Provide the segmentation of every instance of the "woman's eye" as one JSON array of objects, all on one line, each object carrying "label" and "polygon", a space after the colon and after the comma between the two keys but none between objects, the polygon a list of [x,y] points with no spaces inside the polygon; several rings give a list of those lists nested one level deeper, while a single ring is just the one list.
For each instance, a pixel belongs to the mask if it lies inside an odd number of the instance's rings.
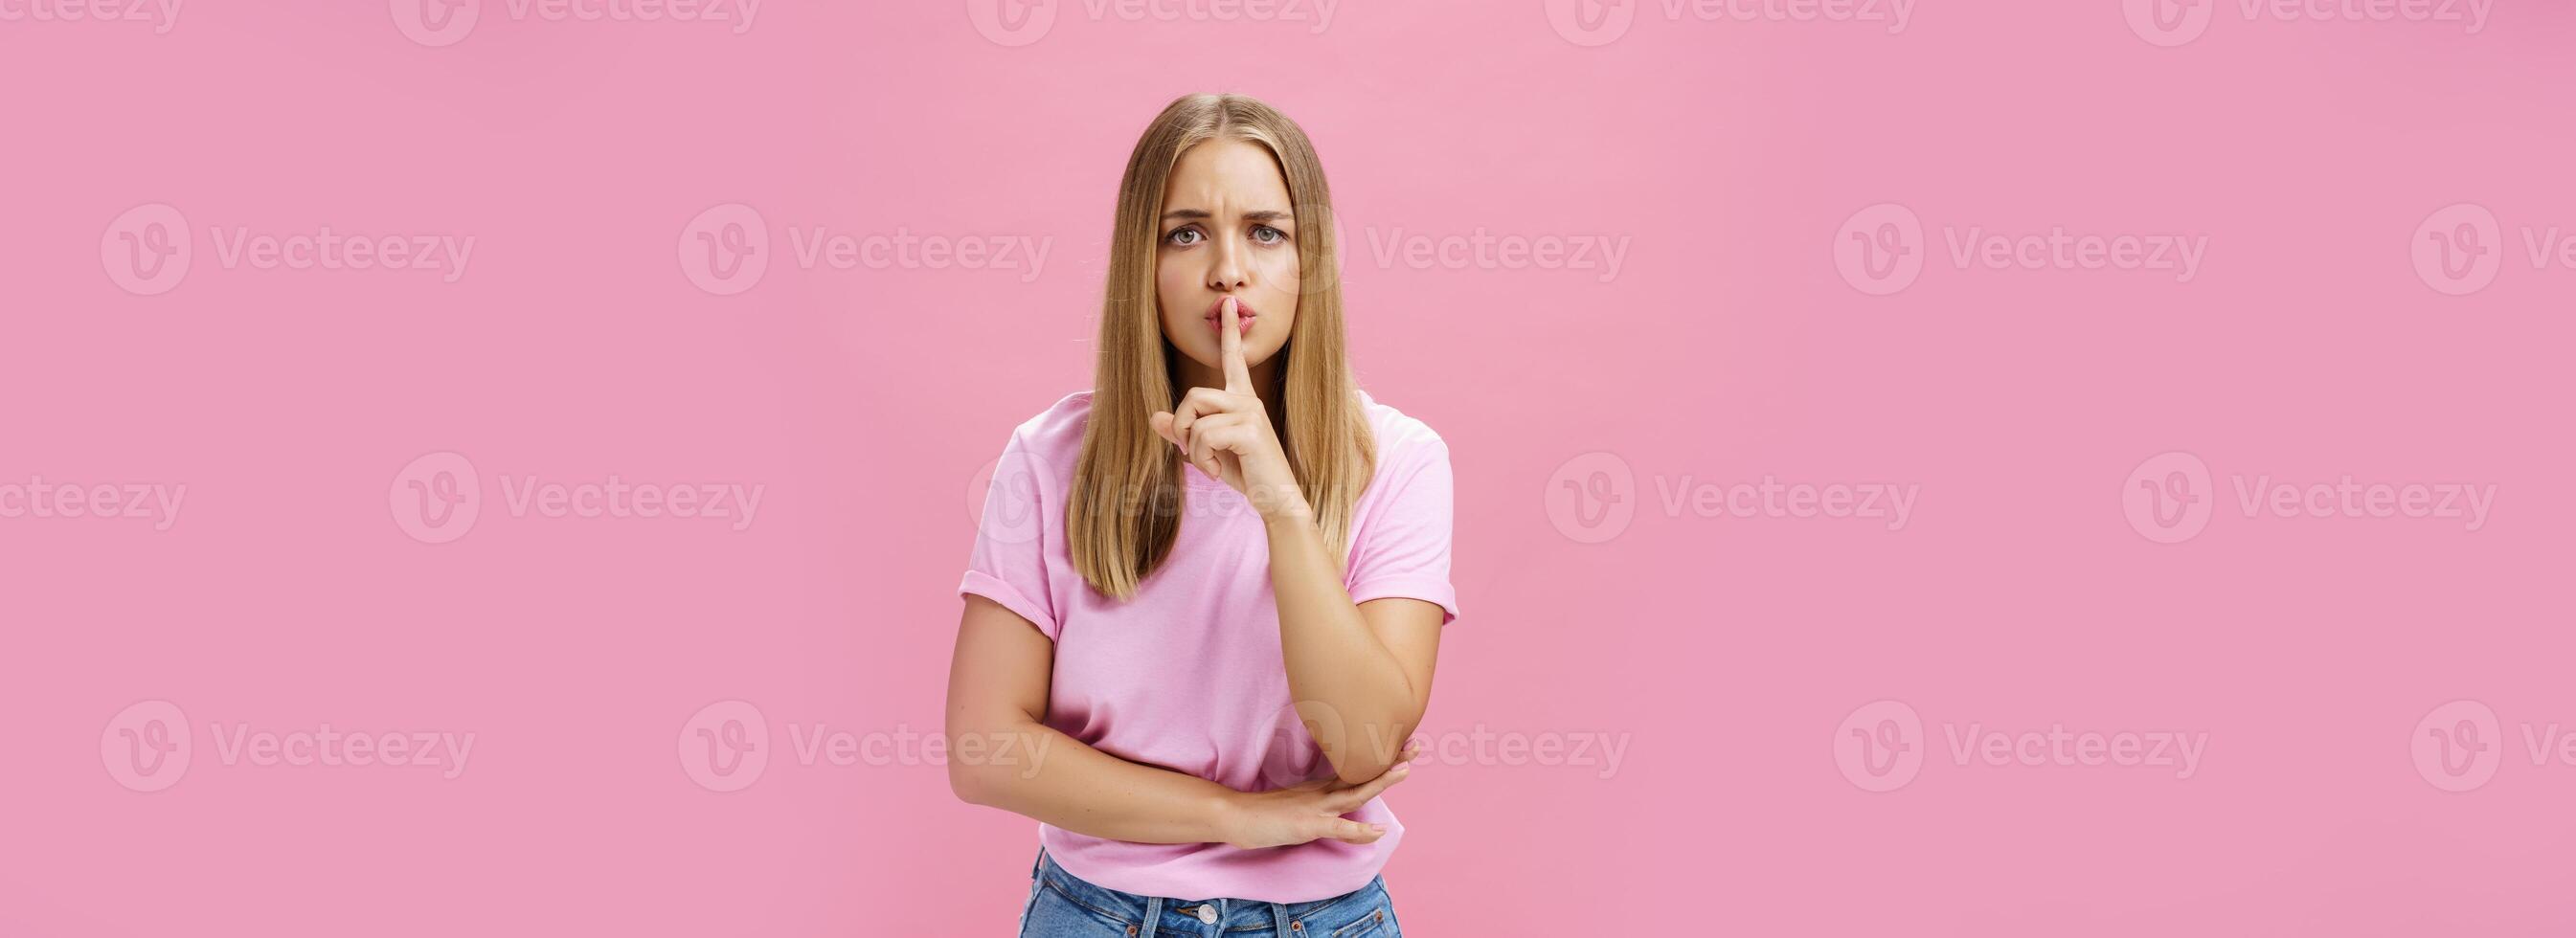
[{"label": "woman's eye", "polygon": [[1176,246],[1187,246],[1196,242],[1203,235],[1195,228],[1183,228],[1166,235],[1166,241]]},{"label": "woman's eye", "polygon": [[1256,241],[1263,244],[1274,244],[1286,240],[1287,236],[1284,231],[1265,225],[1257,225],[1253,231],[1253,236]]}]

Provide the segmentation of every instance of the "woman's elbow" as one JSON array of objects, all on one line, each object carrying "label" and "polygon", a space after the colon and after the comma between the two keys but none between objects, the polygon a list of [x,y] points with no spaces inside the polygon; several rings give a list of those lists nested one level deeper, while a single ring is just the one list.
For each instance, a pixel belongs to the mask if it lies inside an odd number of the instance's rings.
[{"label": "woman's elbow", "polygon": [[[951,757],[946,760],[947,775],[952,792],[963,802],[981,806],[992,806],[999,795],[997,788],[999,781],[991,770],[982,760],[957,758],[953,744],[950,749]],[[951,743],[957,738],[952,733]]]},{"label": "woman's elbow", "polygon": [[952,759],[946,768],[952,793],[960,800],[968,804],[986,805],[988,801],[984,784],[976,767]]},{"label": "woman's elbow", "polygon": [[1371,725],[1357,733],[1355,738],[1345,738],[1319,743],[1338,778],[1344,785],[1358,785],[1374,780],[1398,764],[1416,723],[1409,719]]}]

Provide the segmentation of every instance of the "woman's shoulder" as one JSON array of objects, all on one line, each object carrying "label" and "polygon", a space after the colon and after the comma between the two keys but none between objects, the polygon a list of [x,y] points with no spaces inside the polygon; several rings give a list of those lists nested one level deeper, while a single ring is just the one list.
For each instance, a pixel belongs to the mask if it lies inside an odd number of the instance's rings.
[{"label": "woman's shoulder", "polygon": [[1393,468],[1417,466],[1430,459],[1447,457],[1446,441],[1424,421],[1376,399],[1364,389],[1359,395],[1363,410],[1368,417],[1375,440],[1378,467],[1381,473]]},{"label": "woman's shoulder", "polygon": [[1065,395],[1053,404],[1013,428],[1010,446],[1031,457],[1050,464],[1068,464],[1079,452],[1093,393],[1091,389],[1083,389]]}]

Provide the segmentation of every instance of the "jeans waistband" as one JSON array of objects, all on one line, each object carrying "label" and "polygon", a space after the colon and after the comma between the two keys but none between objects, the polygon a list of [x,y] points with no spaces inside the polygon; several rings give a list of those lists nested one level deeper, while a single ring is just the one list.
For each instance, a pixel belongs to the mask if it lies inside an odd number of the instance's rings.
[{"label": "jeans waistband", "polygon": [[1150,922],[1160,914],[1192,917],[1200,905],[1216,906],[1217,924],[1231,930],[1240,925],[1246,930],[1321,916],[1343,903],[1381,887],[1382,877],[1374,878],[1370,883],[1343,895],[1308,902],[1277,903],[1231,898],[1162,897],[1144,896],[1103,887],[1081,879],[1060,868],[1041,846],[1032,867],[1032,876],[1041,880],[1040,888],[1056,888],[1074,901],[1118,917]]}]

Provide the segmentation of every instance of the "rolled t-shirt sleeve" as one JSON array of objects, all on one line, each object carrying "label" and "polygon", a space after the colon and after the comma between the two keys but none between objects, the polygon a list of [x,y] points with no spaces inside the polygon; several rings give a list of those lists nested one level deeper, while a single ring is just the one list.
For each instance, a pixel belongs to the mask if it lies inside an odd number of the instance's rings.
[{"label": "rolled t-shirt sleeve", "polygon": [[1382,598],[1411,598],[1435,603],[1443,609],[1442,626],[1455,620],[1459,612],[1450,578],[1454,488],[1447,445],[1435,437],[1416,445],[1387,477],[1388,488],[1357,535],[1351,551],[1348,589],[1354,604]]},{"label": "rolled t-shirt sleeve", "polygon": [[1054,515],[1056,500],[1047,496],[1047,471],[1021,434],[1015,433],[995,464],[966,571],[959,587],[960,595],[982,595],[1026,619],[1052,640],[1058,638],[1062,624],[1053,597],[1046,553],[1048,528],[1058,523]]}]

